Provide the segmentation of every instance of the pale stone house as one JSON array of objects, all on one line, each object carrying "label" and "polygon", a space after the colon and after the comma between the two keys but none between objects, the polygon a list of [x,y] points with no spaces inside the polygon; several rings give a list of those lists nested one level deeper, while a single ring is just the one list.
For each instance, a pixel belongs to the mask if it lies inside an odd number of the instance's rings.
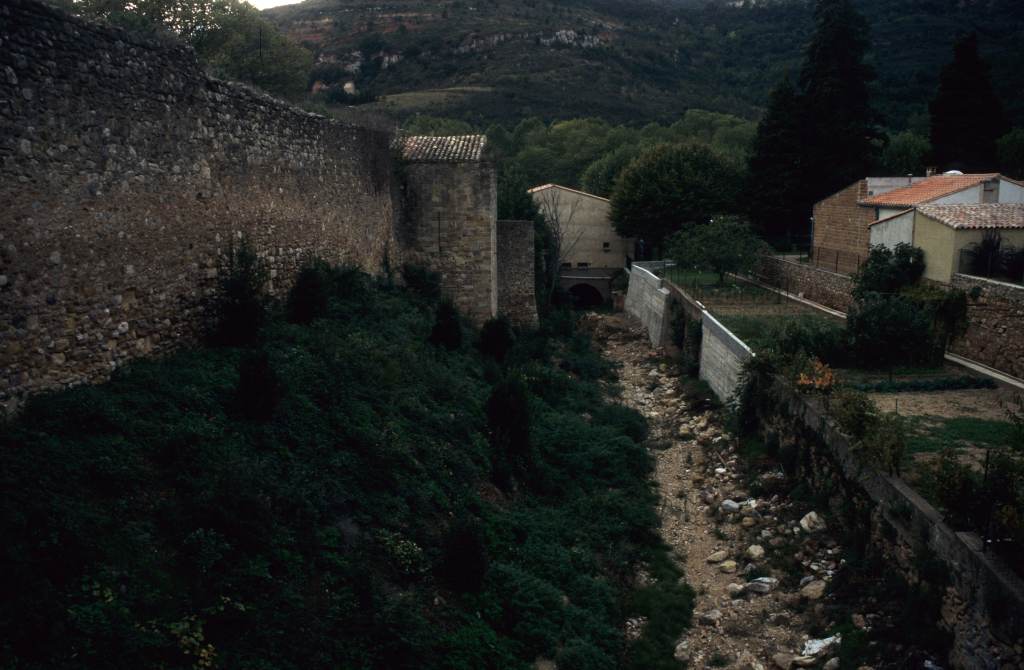
[{"label": "pale stone house", "polygon": [[557,227],[561,238],[562,250],[562,268],[623,268],[633,253],[634,240],[620,237],[612,225],[610,215],[610,203],[608,199],[585,192],[554,184],[547,184],[528,190],[551,227]]}]

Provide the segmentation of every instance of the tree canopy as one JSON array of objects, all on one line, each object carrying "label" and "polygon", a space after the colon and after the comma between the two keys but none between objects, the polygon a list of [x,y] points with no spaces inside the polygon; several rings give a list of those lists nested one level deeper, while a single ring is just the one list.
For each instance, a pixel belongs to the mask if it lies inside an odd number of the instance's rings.
[{"label": "tree canopy", "polygon": [[988,65],[979,56],[977,34],[971,33],[956,42],[952,61],[941,70],[938,92],[929,106],[931,124],[930,129],[934,160],[941,169],[960,169],[966,172],[992,171],[997,165],[997,140],[1009,130],[1002,106],[991,85]]},{"label": "tree canopy", "polygon": [[765,245],[746,220],[735,216],[719,216],[708,223],[675,233],[667,240],[668,254],[679,266],[713,272],[719,275],[719,284],[723,284],[726,273],[746,272],[753,268]]},{"label": "tree canopy", "polygon": [[667,236],[681,229],[708,222],[713,215],[734,212],[739,191],[740,177],[738,170],[707,148],[702,146],[665,144],[656,146],[642,154],[623,171],[614,188],[611,199],[613,224],[620,236],[642,238],[649,246],[658,247]]}]

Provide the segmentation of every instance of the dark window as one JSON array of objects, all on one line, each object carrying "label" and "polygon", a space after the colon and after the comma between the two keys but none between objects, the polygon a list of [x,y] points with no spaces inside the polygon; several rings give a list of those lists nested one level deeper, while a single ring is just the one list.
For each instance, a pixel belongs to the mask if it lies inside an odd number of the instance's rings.
[{"label": "dark window", "polygon": [[580,262],[576,264],[578,268],[587,268],[591,265],[590,264],[589,262]]},{"label": "dark window", "polygon": [[610,242],[604,242],[603,245],[603,249],[606,253],[610,251]]}]

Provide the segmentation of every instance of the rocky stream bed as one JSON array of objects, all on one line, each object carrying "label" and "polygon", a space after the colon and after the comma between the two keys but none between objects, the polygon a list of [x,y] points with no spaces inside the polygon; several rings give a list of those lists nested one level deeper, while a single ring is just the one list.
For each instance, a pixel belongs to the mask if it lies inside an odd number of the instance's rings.
[{"label": "rocky stream bed", "polygon": [[[650,346],[640,324],[621,314],[593,314],[583,320],[605,356],[621,365],[619,376],[623,402],[646,416],[650,427],[649,443],[656,458],[655,478],[660,495],[661,533],[696,594],[693,625],[679,636],[674,657],[695,669],[722,667],[744,670],[804,668],[840,669],[841,634],[829,634],[840,622],[861,644],[873,647],[870,658],[885,659],[868,666],[843,662],[841,666],[866,670],[884,667],[938,668],[923,651],[901,643],[884,650],[868,639],[872,628],[898,630],[894,607],[866,591],[851,594],[849,585],[836,594],[833,587],[844,569],[843,549],[825,513],[787,496],[795,485],[777,465],[753,472],[738,454],[736,442],[720,425],[722,417],[706,399],[694,395],[674,365]],[[627,636],[644,626],[644,621],[626,621]]]}]

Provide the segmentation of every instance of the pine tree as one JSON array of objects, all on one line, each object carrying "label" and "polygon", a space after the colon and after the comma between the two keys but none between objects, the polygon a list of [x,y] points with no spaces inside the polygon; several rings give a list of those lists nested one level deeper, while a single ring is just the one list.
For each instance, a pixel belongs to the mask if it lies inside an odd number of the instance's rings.
[{"label": "pine tree", "polygon": [[967,172],[981,172],[994,170],[997,165],[997,140],[1009,130],[1002,106],[991,85],[988,65],[979,57],[977,35],[972,33],[956,41],[953,60],[942,69],[937,95],[929,105],[931,120],[931,139],[934,162],[943,169],[960,169]]},{"label": "pine tree", "polygon": [[874,162],[874,141],[880,137],[876,124],[877,118],[870,104],[869,82],[874,78],[874,71],[863,61],[869,45],[869,30],[867,22],[853,7],[850,0],[817,0],[814,12],[816,30],[807,48],[799,80],[801,96],[805,187],[813,203],[867,175]]},{"label": "pine tree", "polygon": [[805,229],[809,204],[802,178],[801,113],[797,91],[789,80],[785,79],[772,91],[765,114],[758,126],[751,156],[749,160],[746,193],[749,216],[764,237],[775,241]]}]

